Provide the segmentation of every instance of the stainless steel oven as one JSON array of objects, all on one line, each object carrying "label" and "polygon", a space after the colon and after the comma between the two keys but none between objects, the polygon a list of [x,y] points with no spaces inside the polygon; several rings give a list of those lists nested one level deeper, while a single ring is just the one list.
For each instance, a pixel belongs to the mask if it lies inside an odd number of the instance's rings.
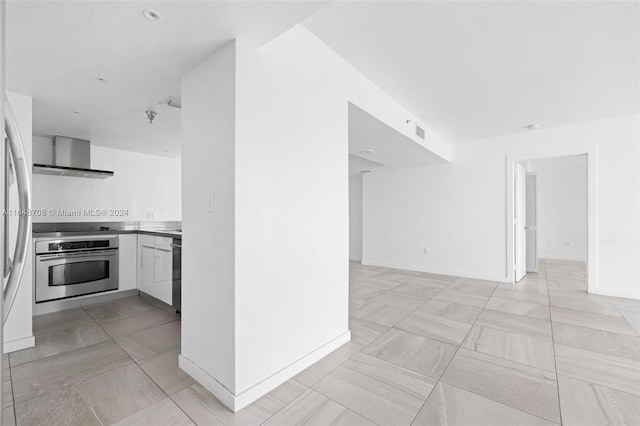
[{"label": "stainless steel oven", "polygon": [[118,289],[118,236],[88,238],[76,237],[70,238],[40,239],[36,241],[35,270],[35,299],[37,303],[106,291]]}]

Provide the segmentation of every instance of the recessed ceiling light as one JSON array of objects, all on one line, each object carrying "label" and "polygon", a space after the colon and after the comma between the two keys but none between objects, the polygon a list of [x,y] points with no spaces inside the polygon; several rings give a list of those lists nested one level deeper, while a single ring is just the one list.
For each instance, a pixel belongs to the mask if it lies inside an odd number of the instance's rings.
[{"label": "recessed ceiling light", "polygon": [[372,172],[370,171],[372,170],[362,170],[358,172],[362,174],[368,173]]},{"label": "recessed ceiling light", "polygon": [[97,77],[96,80],[100,82],[106,82],[109,81],[101,77]]},{"label": "recessed ceiling light", "polygon": [[363,154],[371,154],[375,152],[373,149],[367,149],[365,150],[361,150],[360,153]]},{"label": "recessed ceiling light", "polygon": [[154,21],[158,21],[161,17],[161,15],[157,11],[150,9],[144,9],[142,12],[143,16],[149,20]]},{"label": "recessed ceiling light", "polygon": [[82,114],[78,111],[75,110],[71,112],[74,114],[78,115]]},{"label": "recessed ceiling light", "polygon": [[528,130],[533,130],[537,129],[541,127],[540,123],[534,123],[526,126],[524,128]]}]

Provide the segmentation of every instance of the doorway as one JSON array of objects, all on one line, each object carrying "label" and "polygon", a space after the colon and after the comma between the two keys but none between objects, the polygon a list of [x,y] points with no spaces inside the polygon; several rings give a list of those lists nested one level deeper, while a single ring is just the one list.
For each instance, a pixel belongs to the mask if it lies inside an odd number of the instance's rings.
[{"label": "doorway", "polygon": [[[507,281],[514,283],[525,277],[527,272],[538,272],[538,257],[543,258],[586,261],[588,292],[595,292],[596,286],[596,218],[596,148],[580,149],[507,157]],[[563,193],[553,179],[549,182],[549,175],[546,170],[544,180],[537,168],[548,170],[550,165],[555,165],[556,174],[560,175],[569,173],[576,162],[581,162],[584,172],[580,177],[580,185],[576,185],[575,180],[564,185],[575,185]],[[569,217],[572,210],[569,206],[582,205],[581,215]],[[543,196],[539,194],[542,187],[553,188]],[[555,221],[551,227],[549,216]],[[576,200],[576,194],[581,195],[582,199]],[[567,232],[574,232],[573,236],[567,236]],[[576,229],[582,230],[576,237]]]},{"label": "doorway", "polygon": [[350,174],[349,179],[349,260],[352,262],[361,263],[362,259],[362,237],[363,197],[363,175],[360,173]]}]

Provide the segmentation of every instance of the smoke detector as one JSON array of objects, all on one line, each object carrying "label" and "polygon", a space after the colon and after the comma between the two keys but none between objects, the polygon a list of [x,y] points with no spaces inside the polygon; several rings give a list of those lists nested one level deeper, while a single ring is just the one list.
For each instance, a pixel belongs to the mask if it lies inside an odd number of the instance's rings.
[{"label": "smoke detector", "polygon": [[143,16],[147,19],[151,21],[156,21],[160,19],[161,17],[160,13],[152,9],[144,9],[142,12]]}]

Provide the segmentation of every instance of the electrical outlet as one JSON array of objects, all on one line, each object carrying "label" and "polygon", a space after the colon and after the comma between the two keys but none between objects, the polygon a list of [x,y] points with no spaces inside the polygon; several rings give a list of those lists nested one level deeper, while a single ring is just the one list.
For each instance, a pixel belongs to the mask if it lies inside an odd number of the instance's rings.
[{"label": "electrical outlet", "polygon": [[156,211],[150,210],[151,211],[146,211],[145,218],[148,220],[152,220],[156,218]]},{"label": "electrical outlet", "polygon": [[571,247],[573,245],[573,241],[571,240],[566,240],[566,242],[565,243],[567,247]]},{"label": "electrical outlet", "polygon": [[430,248],[423,248],[423,254],[426,255],[430,254]]},{"label": "electrical outlet", "polygon": [[215,192],[210,192],[207,199],[207,212],[212,213],[215,211]]}]

